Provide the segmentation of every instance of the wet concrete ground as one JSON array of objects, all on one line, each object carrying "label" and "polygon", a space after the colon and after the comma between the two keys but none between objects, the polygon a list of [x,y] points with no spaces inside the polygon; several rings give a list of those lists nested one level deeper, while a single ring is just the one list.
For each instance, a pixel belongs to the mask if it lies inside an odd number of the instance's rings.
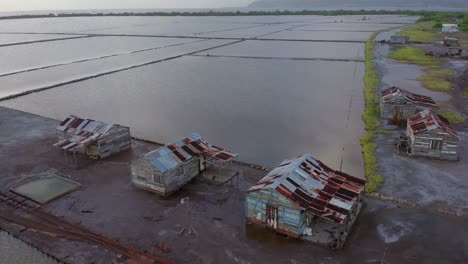
[{"label": "wet concrete ground", "polygon": [[[219,186],[197,179],[167,200],[136,188],[130,184],[129,167],[130,160],[156,147],[154,144],[133,141],[132,150],[101,161],[82,159],[79,169],[71,169],[66,166],[61,152],[51,146],[56,141],[54,129],[58,121],[0,107],[0,159],[4,161],[0,169],[0,191],[5,191],[16,182],[37,172],[52,170],[81,183],[83,188],[45,206],[44,208],[74,223],[78,223],[94,231],[135,246],[150,253],[172,259],[177,263],[379,263],[461,263],[468,258],[468,222],[466,216],[460,217],[437,213],[427,208],[406,208],[368,198],[344,249],[338,251],[284,237],[263,229],[244,225],[244,198],[246,188],[264,176],[266,172],[243,166],[238,186]],[[29,230],[21,232],[22,228],[1,221],[0,227],[19,235],[24,240],[69,263],[107,263],[116,256],[112,253],[84,243],[52,238]],[[182,197],[190,197],[193,225],[199,233],[199,237],[180,237],[176,234],[186,223],[185,207],[179,203]],[[171,249],[172,253],[163,253],[153,246],[162,241]]]},{"label": "wet concrete ground", "polygon": [[438,208],[444,210],[454,211],[461,214],[468,215],[468,181],[466,172],[468,169],[468,131],[464,131],[459,133],[462,140],[460,150],[460,161],[454,162],[404,156],[396,154],[393,144],[395,138],[399,136],[400,131],[396,131],[389,135],[380,135],[378,139],[379,147],[377,150],[378,162],[380,167],[379,171],[385,178],[385,182],[383,188],[378,192],[392,197],[404,199],[425,206]]}]

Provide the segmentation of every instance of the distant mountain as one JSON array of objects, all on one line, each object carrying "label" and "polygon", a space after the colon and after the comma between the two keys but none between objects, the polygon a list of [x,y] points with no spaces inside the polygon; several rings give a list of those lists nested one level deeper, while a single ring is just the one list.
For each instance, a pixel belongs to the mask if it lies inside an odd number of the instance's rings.
[{"label": "distant mountain", "polygon": [[328,8],[345,9],[350,8],[354,9],[359,8],[359,9],[380,8],[399,8],[403,9],[408,8],[412,9],[417,8],[426,9],[431,8],[468,8],[468,0],[257,0],[248,6],[250,7],[259,8],[311,8],[315,9],[320,8]]}]

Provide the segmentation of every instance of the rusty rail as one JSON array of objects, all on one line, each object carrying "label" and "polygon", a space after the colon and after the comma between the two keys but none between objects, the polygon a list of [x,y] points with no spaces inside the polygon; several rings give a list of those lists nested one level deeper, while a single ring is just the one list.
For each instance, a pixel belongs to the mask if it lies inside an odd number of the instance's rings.
[{"label": "rusty rail", "polygon": [[138,263],[148,263],[172,264],[172,261],[145,253],[135,248],[117,241],[108,237],[95,233],[78,225],[68,222],[63,218],[50,213],[37,206],[29,204],[29,200],[15,194],[5,194],[0,192],[0,203],[3,203],[16,210],[17,209],[23,210],[22,216],[7,210],[0,209],[0,218],[12,223],[44,233],[54,236],[62,238],[95,244],[114,252],[122,255]]}]

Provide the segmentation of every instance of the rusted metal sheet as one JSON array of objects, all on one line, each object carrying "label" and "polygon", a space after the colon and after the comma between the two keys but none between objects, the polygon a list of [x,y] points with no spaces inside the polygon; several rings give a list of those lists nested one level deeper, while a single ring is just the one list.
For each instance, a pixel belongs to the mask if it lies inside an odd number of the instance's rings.
[{"label": "rusted metal sheet", "polygon": [[162,173],[166,172],[177,167],[180,164],[185,162],[195,156],[201,156],[213,158],[221,162],[228,162],[233,160],[239,155],[235,153],[209,144],[197,133],[193,133],[187,137],[181,139],[175,142],[162,147],[146,154],[145,154],[144,158],[149,159],[154,166]]},{"label": "rusted metal sheet", "polygon": [[333,170],[321,162],[313,158],[312,154],[306,154],[295,159],[283,161],[282,164],[275,168],[255,185],[248,189],[247,193],[270,189],[274,190],[283,196],[291,202],[298,205],[298,208],[302,208],[322,217],[326,218],[337,223],[341,223],[345,222],[347,216],[358,201],[359,195],[363,192],[366,182],[365,180],[340,172]]},{"label": "rusted metal sheet", "polygon": [[436,129],[441,129],[445,131],[455,137],[459,139],[460,138],[456,131],[451,127],[448,121],[444,118],[440,116],[435,114],[429,110],[425,110],[413,115],[408,118],[408,127],[412,129],[408,130],[414,135],[417,135],[422,133],[429,132]]},{"label": "rusted metal sheet", "polygon": [[56,128],[59,142],[55,143],[54,146],[62,149],[69,153],[73,153],[71,161],[66,154],[67,162],[76,165],[75,153],[79,152],[87,155],[92,158],[101,159],[130,148],[131,144],[130,129],[121,125],[106,123],[89,119],[85,119],[74,116],[69,116]]},{"label": "rusted metal sheet", "polygon": [[382,91],[381,92],[381,96],[384,103],[392,102],[395,98],[402,97],[412,102],[417,105],[434,108],[438,106],[437,105],[435,101],[431,97],[413,93],[399,87],[393,87],[389,88]]},{"label": "rusted metal sheet", "polygon": [[60,141],[53,145],[68,151],[77,151],[82,149],[87,145],[91,144],[105,135],[114,125],[106,123],[89,119],[84,119],[74,116],[69,116],[57,127],[57,131],[61,132],[66,136]]},{"label": "rusted metal sheet", "polygon": [[433,158],[448,160],[458,160],[458,144],[461,139],[446,119],[428,110],[418,113],[408,118],[406,135],[410,140],[409,155],[422,156]]}]

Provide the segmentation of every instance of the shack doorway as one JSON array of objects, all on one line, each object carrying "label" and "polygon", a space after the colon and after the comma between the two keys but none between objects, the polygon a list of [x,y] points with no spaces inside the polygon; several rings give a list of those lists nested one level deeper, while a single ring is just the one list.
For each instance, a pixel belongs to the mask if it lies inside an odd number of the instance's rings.
[{"label": "shack doorway", "polygon": [[278,208],[270,205],[267,205],[266,208],[266,215],[267,225],[268,227],[276,230],[277,229],[278,217]]},{"label": "shack doorway", "polygon": [[395,108],[394,119],[395,121],[399,121],[403,119],[404,119],[404,111],[402,106],[396,106]]}]

